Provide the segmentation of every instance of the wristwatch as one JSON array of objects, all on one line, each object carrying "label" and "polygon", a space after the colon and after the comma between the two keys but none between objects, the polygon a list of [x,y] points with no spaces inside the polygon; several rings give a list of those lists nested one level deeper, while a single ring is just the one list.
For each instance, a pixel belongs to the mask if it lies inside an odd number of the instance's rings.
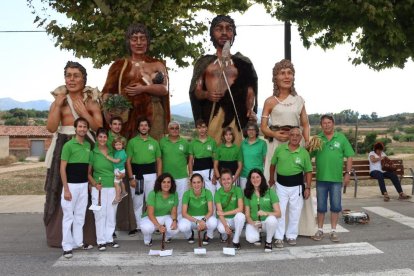
[{"label": "wristwatch", "polygon": [[353,173],[350,171],[346,171],[345,174],[351,175]]},{"label": "wristwatch", "polygon": [[205,222],[206,222],[206,218],[204,217],[201,219]]}]

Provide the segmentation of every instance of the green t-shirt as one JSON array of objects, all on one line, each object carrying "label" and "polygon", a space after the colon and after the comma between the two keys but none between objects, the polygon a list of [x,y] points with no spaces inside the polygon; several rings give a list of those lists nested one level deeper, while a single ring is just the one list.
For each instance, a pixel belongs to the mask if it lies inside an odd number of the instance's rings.
[{"label": "green t-shirt", "polygon": [[175,179],[180,179],[188,177],[187,163],[189,152],[189,144],[184,138],[180,137],[176,142],[172,142],[168,137],[163,137],[160,141],[160,147],[162,155],[163,172],[167,172],[171,174]]},{"label": "green t-shirt", "polygon": [[64,144],[61,154],[61,160],[68,161],[66,162],[70,164],[73,163],[77,163],[77,164],[81,163],[88,164],[89,162],[89,157],[91,150],[91,146],[89,142],[85,140],[84,140],[82,144],[78,142],[78,141],[74,136],[73,138]]},{"label": "green t-shirt", "polygon": [[327,138],[323,133],[318,134],[322,141],[322,149],[312,153],[312,156],[316,156],[316,177],[317,181],[338,182],[342,182],[343,176],[343,164],[344,158],[346,158],[354,156],[354,152],[351,145],[343,133],[335,132],[332,138],[329,142]]},{"label": "green t-shirt", "polygon": [[[238,201],[239,199],[243,199],[243,196],[241,188],[236,186],[232,186],[231,190],[229,192],[225,192],[222,186],[215,194],[214,198],[215,204],[219,203],[221,204],[223,212],[231,211],[237,209],[238,207]],[[226,215],[225,218],[232,218],[236,215],[234,214],[232,215]]]},{"label": "green t-shirt", "polygon": [[[99,182],[99,176],[101,179],[101,183],[103,188],[109,188],[114,186],[114,167],[112,162],[105,157],[99,149],[97,144],[91,153],[89,161],[89,165],[93,167],[93,177],[96,182]],[[112,151],[108,150],[108,155],[112,157]]]},{"label": "green t-shirt", "polygon": [[267,151],[267,145],[265,141],[259,138],[258,137],[253,144],[249,144],[247,137],[246,139],[242,141],[241,148],[242,153],[243,157],[243,167],[241,177],[246,178],[251,170],[255,167],[263,172],[264,168],[264,159],[266,155]]},{"label": "green t-shirt", "polygon": [[189,153],[195,158],[201,158],[212,157],[213,159],[217,146],[215,141],[212,137],[208,136],[205,142],[202,142],[199,138],[195,138],[191,141],[189,149]]},{"label": "green t-shirt", "polygon": [[[158,192],[152,191],[148,194],[148,198],[146,202],[147,206],[153,206],[154,208],[154,214],[157,218],[157,216],[161,216],[170,215],[172,210],[174,206],[178,206],[178,195],[176,191],[174,194],[169,194],[168,198],[164,198],[162,194],[162,192]],[[147,211],[143,214],[143,218],[144,217],[148,216],[148,211]]]},{"label": "green t-shirt", "polygon": [[127,155],[125,150],[123,149],[121,150],[114,150],[114,159],[120,159],[120,162],[116,163],[113,163],[115,169],[121,170],[125,170],[125,166],[127,159]]},{"label": "green t-shirt", "polygon": [[309,154],[307,150],[302,147],[298,147],[295,151],[290,151],[288,144],[280,144],[275,150],[275,151],[270,164],[277,165],[277,170],[278,174],[285,176],[290,176],[298,174],[302,172],[312,172],[312,166]]},{"label": "green t-shirt", "polygon": [[208,212],[208,202],[212,202],[213,200],[212,192],[204,188],[202,188],[201,195],[197,197],[195,195],[193,189],[187,190],[184,194],[182,200],[182,205],[186,204],[187,206],[187,213],[191,216],[205,216]]},{"label": "green t-shirt", "polygon": [[[279,198],[274,190],[275,189],[269,188],[266,192],[264,196],[259,199],[260,210],[267,212],[273,212],[273,204],[279,202]],[[257,216],[258,208],[258,203],[256,193],[253,192],[251,199],[248,199],[246,196],[244,199],[245,206],[249,206],[250,208],[250,216],[253,221],[257,221],[258,219],[258,214]],[[261,216],[260,218],[262,222],[263,221],[268,217],[266,216]]]},{"label": "green t-shirt", "polygon": [[218,161],[237,161],[242,162],[242,154],[240,149],[237,145],[233,144],[229,147],[228,148],[225,144],[221,144],[217,149],[215,154],[215,158],[214,159]]},{"label": "green t-shirt", "polygon": [[156,159],[161,157],[161,153],[160,148],[158,142],[154,139],[148,135],[148,139],[144,140],[138,135],[137,136],[128,141],[127,148],[127,154],[130,159],[131,157],[131,163],[138,164],[147,164],[156,162]]}]

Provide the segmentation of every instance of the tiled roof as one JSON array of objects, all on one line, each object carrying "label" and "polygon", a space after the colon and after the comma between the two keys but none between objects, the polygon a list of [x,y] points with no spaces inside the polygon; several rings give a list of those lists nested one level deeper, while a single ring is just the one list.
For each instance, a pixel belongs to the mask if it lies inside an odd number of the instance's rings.
[{"label": "tiled roof", "polygon": [[0,126],[0,136],[22,137],[48,137],[52,136],[52,132],[51,134],[46,128],[46,126]]}]

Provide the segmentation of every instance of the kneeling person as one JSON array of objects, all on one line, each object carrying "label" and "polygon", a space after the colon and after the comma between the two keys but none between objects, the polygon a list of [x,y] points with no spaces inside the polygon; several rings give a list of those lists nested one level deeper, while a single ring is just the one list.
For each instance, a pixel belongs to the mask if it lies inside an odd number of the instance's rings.
[{"label": "kneeling person", "polygon": [[245,191],[245,212],[247,224],[246,229],[246,239],[249,243],[253,243],[256,245],[261,245],[260,233],[262,230],[266,232],[265,248],[265,252],[272,252],[272,239],[275,233],[277,225],[277,218],[281,217],[279,202],[279,200],[274,190],[268,187],[265,177],[260,169],[252,169],[249,173]]},{"label": "kneeling person", "polygon": [[228,239],[228,235],[232,235],[232,229],[236,230],[233,236],[233,245],[235,249],[240,249],[240,237],[245,221],[245,216],[243,213],[243,195],[240,187],[233,185],[233,178],[231,170],[223,169],[220,176],[220,182],[222,186],[215,194],[216,210],[219,221],[217,228],[221,235],[221,241],[224,242]]},{"label": "kneeling person", "polygon": [[176,185],[172,176],[168,173],[163,173],[155,180],[154,190],[149,193],[147,203],[147,210],[143,215],[140,226],[141,226],[141,230],[144,236],[144,244],[148,246],[152,246],[152,235],[157,228],[161,234],[166,233],[166,243],[170,242],[172,237],[178,233],[177,221],[177,217],[178,195],[176,191]]},{"label": "kneeling person", "polygon": [[[284,237],[286,234],[287,243],[291,245],[296,245],[296,241],[299,229],[299,222],[303,205],[303,198],[307,199],[310,195],[311,182],[312,178],[312,166],[309,154],[304,148],[299,145],[302,138],[300,128],[292,128],[289,133],[289,140],[288,144],[282,144],[277,147],[272,158],[270,168],[270,186],[275,184],[274,176],[276,164],[277,166],[277,183],[276,190],[280,201],[281,217],[278,221],[278,224],[275,235],[275,243],[277,248],[282,248]],[[286,219],[286,209],[289,205],[289,213],[287,227],[285,227]],[[303,172],[306,176],[306,187],[304,184]]]},{"label": "kneeling person", "polygon": [[196,173],[190,177],[191,185],[191,189],[184,193],[182,203],[182,218],[179,222],[179,230],[184,233],[185,237],[189,243],[194,243],[194,234],[193,230],[196,229],[199,231],[207,230],[203,238],[203,244],[207,246],[214,235],[214,231],[217,226],[217,220],[213,215],[213,196],[209,189],[204,188],[204,182],[203,178],[200,174]]}]

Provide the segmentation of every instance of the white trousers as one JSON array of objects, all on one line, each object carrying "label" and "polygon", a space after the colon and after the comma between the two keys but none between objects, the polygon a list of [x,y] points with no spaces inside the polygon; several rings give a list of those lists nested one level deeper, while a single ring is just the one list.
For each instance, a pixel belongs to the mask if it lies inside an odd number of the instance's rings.
[{"label": "white trousers", "polygon": [[[104,244],[109,243],[114,241],[112,236],[115,230],[116,222],[116,213],[118,204],[112,204],[116,194],[115,188],[111,187],[112,188],[101,188],[101,209],[98,211],[94,211],[95,224],[96,230],[97,244]],[[98,204],[98,191],[94,186],[92,189],[92,203],[96,205]]]},{"label": "white trousers", "polygon": [[[197,171],[193,171],[193,175],[195,173],[199,173],[203,178],[205,186],[206,189],[210,190],[214,198],[215,193],[217,189],[217,186],[211,182],[211,178],[212,180],[214,170],[212,169],[205,169],[207,170]],[[217,183],[219,182],[216,183],[219,185],[221,185]]]},{"label": "white trousers", "polygon": [[145,200],[147,200],[149,192],[153,190],[156,178],[157,177],[155,173],[151,174],[147,174],[143,175],[144,181],[144,194],[137,195],[135,193],[135,188],[134,188],[130,186],[130,190],[133,202],[134,216],[135,214],[136,223],[138,228],[136,229],[139,229],[141,223],[141,218],[143,211],[144,200],[144,196],[145,194]]},{"label": "white trousers", "polygon": [[[277,227],[278,222],[276,218],[276,217],[271,215],[267,217],[265,221],[262,221],[262,231],[266,231],[266,241],[267,243],[271,243]],[[246,226],[246,239],[249,243],[253,243],[260,240],[260,235],[259,231],[255,226],[248,224]]]},{"label": "white trousers", "polygon": [[243,194],[245,189],[246,188],[247,178],[241,177],[240,178],[240,189],[241,187]]},{"label": "white trousers", "polygon": [[72,195],[72,200],[68,201],[64,199],[64,192],[62,189],[61,200],[61,205],[63,213],[62,226],[62,247],[64,251],[68,251],[78,247],[83,243],[83,227],[85,220],[85,216],[88,200],[88,182],[84,183],[68,183],[69,190]]},{"label": "white trousers", "polygon": [[[239,243],[240,239],[240,236],[244,226],[246,219],[244,214],[240,212],[233,217],[235,218],[227,218],[225,219],[228,225],[233,229],[234,229],[233,239],[233,243]],[[223,224],[219,218],[217,227],[218,231],[222,234],[223,238],[225,238],[226,240],[227,234],[225,228]]]},{"label": "white trousers", "polygon": [[176,186],[176,191],[178,195],[179,203],[177,207],[177,212],[178,218],[181,218],[182,216],[182,199],[183,195],[189,188],[188,182],[188,178],[183,178],[181,179],[177,179],[175,180]]},{"label": "white trousers", "polygon": [[[301,186],[287,187],[277,183],[276,188],[277,194],[279,198],[279,203],[281,211],[281,218],[278,219],[278,224],[275,235],[275,239],[283,240],[285,235],[287,239],[296,239],[298,235],[299,226],[299,222],[301,214],[303,203],[303,198],[301,194],[302,191]],[[288,212],[287,227],[286,224],[286,212],[288,206]]]},{"label": "white trousers", "polygon": [[[185,218],[181,218],[179,221],[178,225],[179,231],[183,233],[186,239],[190,238],[191,236],[191,230],[197,229],[197,226],[195,222],[192,222]],[[207,235],[210,239],[214,237],[214,230],[216,229],[217,225],[217,219],[213,216],[212,216],[206,221],[207,231]],[[202,216],[194,216],[196,219],[200,220],[204,217]]]},{"label": "white trousers", "polygon": [[[155,226],[149,218],[147,215],[146,217],[142,218],[140,227],[144,237],[144,242],[145,244],[149,244],[152,238],[152,234],[153,234],[155,230]],[[179,232],[178,228],[174,230],[171,229],[171,224],[172,226],[173,221],[170,215],[166,215],[164,216],[157,216],[156,218],[159,224],[164,225],[166,226],[167,230],[166,235],[166,239],[168,239],[174,237]]]}]

